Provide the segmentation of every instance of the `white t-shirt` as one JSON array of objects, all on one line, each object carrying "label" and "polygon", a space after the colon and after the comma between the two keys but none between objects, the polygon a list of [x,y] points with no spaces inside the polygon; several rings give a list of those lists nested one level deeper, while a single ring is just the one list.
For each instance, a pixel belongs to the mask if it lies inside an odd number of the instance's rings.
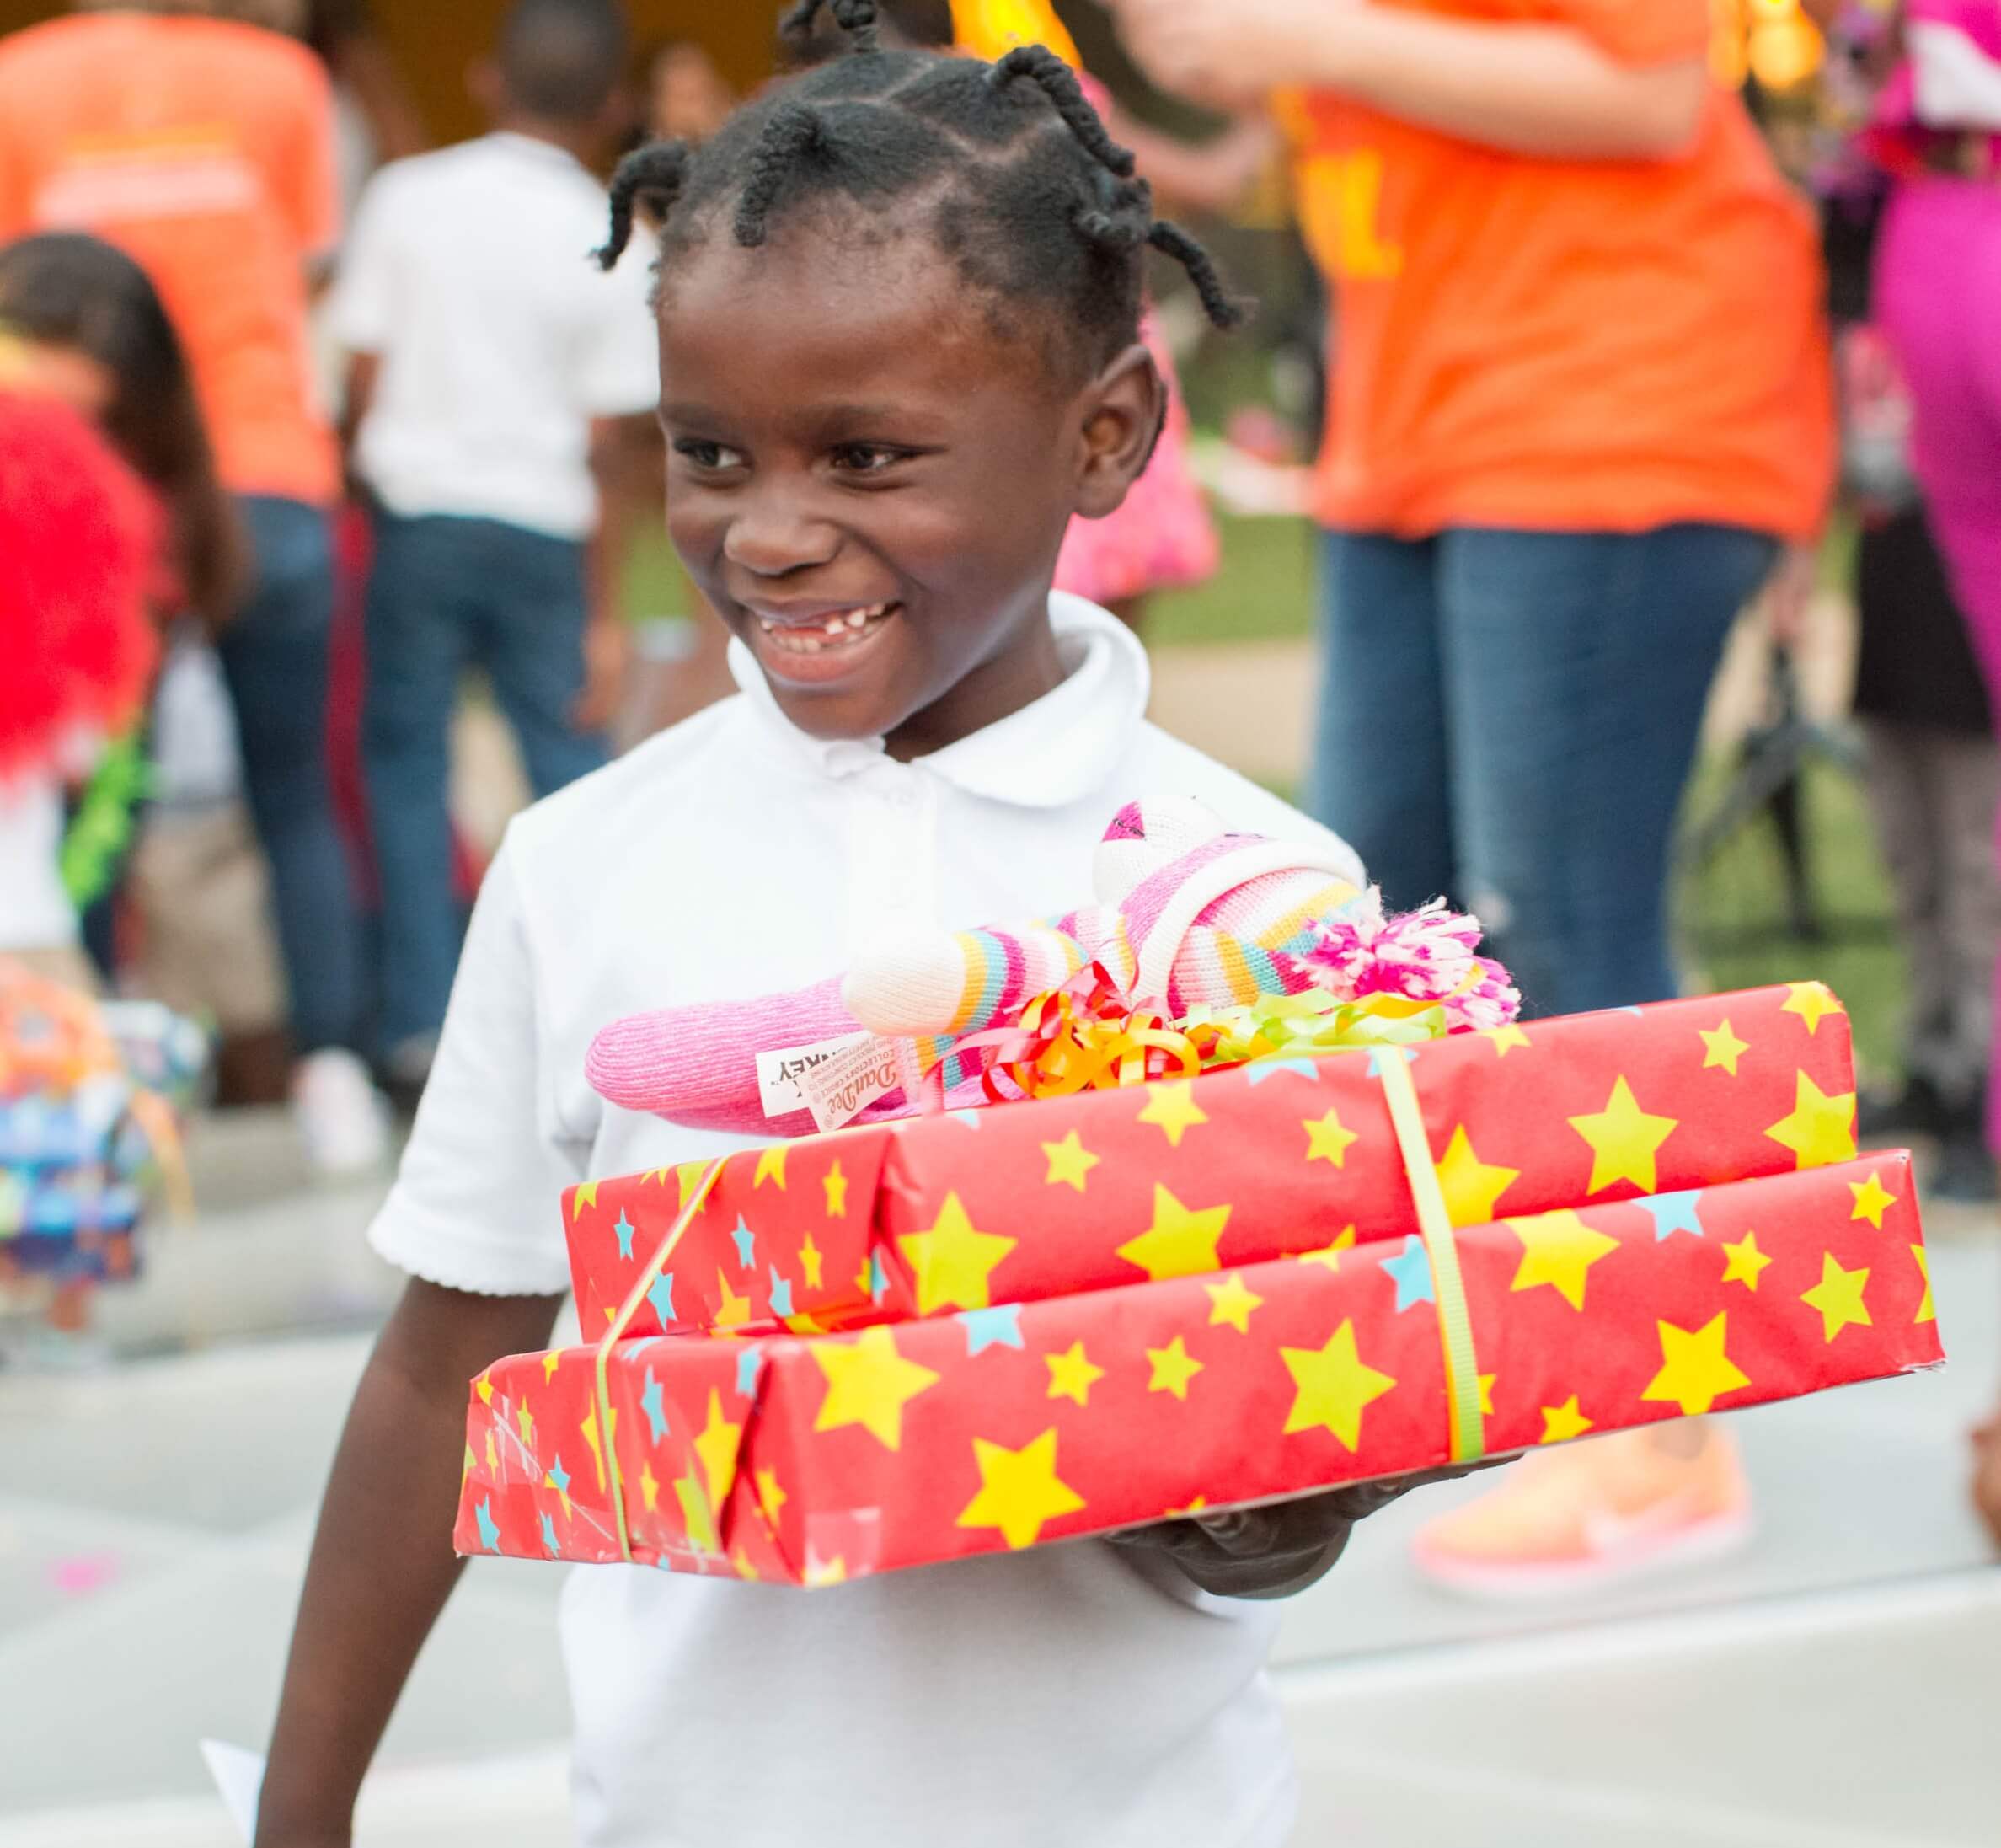
[{"label": "white t-shirt", "polygon": [[595,523],[597,501],[587,462],[590,420],[650,411],[659,391],[656,336],[647,304],[653,245],[639,234],[616,271],[604,275],[588,254],[607,235],[607,196],[597,180],[565,151],[522,135],[499,133],[385,166],[366,187],[345,245],[328,318],[331,336],[349,351],[380,355],[381,373],[358,439],[359,467],[383,502],[396,514],[485,517],[570,539],[586,537]]},{"label": "white t-shirt", "polygon": [[63,829],[62,785],[51,773],[26,773],[0,781],[0,951],[62,948],[74,944],[80,935],[78,915],[60,876],[60,854]]},{"label": "white t-shirt", "polygon": [[[1051,606],[1070,673],[1055,691],[982,732],[906,766],[872,742],[815,742],[786,723],[745,651],[733,651],[742,692],[517,817],[487,878],[468,935],[436,1062],[398,1181],[371,1235],[385,1257],[440,1284],[486,1293],[560,1293],[569,1283],[558,1196],[566,1184],[677,1163],[729,1143],[604,1105],[583,1079],[586,1047],[604,1023],[640,1008],[758,994],[837,973],[859,945],[920,927],[1014,922],[1066,910],[1089,897],[1092,849],[1119,806],[1138,796],[1193,794],[1242,829],[1327,838],[1276,799],[1144,722],[1148,662],[1129,631],[1096,607],[1059,594]],[[599,1566],[577,1569],[565,1589],[562,1631],[574,1695],[579,1835],[595,1848],[1276,1848],[1293,1815],[1293,1771],[1265,1662],[1277,1616],[1270,1604],[1210,1599],[1165,1563],[1090,1540],[877,1577],[814,1592]]]}]

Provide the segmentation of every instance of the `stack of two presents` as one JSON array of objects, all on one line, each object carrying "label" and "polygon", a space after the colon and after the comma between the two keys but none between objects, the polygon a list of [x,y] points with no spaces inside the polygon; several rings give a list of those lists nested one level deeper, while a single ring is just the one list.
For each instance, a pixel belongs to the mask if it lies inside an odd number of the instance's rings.
[{"label": "stack of two presents", "polygon": [[1200,1077],[908,1119],[575,1188],[562,1203],[586,1346],[500,1360],[473,1384],[457,1545],[465,1553],[495,1552],[816,1585],[982,1552],[1041,1545],[1888,1376],[1942,1360],[1907,1155],[1856,1157],[1849,1023],[1824,986],[1804,983],[1309,1058],[1275,1058]]}]

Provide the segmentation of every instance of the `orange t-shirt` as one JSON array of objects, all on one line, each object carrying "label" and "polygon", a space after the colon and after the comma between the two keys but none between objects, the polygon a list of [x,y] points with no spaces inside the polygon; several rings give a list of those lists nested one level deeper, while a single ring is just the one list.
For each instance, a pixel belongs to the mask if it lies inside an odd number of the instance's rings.
[{"label": "orange t-shirt", "polygon": [[[1737,97],[1716,90],[1690,156],[1672,163],[1545,162],[1484,149],[1324,94],[1289,104],[1305,236],[1336,292],[1333,386],[1314,503],[1319,519],[1336,528],[1419,536],[1456,525],[1633,532],[1679,521],[1713,521],[1805,538],[1817,526],[1831,486],[1833,426],[1817,242],[1809,215],[1776,172]],[[1473,20],[1566,24],[1635,67],[1707,53],[1710,0],[1378,0],[1380,3]]]},{"label": "orange t-shirt", "polygon": [[310,51],[277,35],[226,20],[113,13],[68,17],[0,40],[0,240],[40,230],[86,230],[125,249],[148,271],[186,347],[224,482],[234,490],[328,502],[338,490],[338,461],[331,432],[315,404],[308,333],[308,263],[332,249],[340,226],[330,86]]}]

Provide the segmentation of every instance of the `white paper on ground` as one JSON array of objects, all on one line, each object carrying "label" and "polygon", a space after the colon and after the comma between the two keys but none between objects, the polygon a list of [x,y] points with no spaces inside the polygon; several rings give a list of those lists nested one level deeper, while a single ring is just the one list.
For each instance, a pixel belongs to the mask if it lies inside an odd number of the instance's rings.
[{"label": "white paper on ground", "polygon": [[200,1748],[227,1812],[246,1845],[251,1843],[254,1835],[261,1785],[266,1762],[265,1756],[241,1747],[211,1739],[202,1739]]}]

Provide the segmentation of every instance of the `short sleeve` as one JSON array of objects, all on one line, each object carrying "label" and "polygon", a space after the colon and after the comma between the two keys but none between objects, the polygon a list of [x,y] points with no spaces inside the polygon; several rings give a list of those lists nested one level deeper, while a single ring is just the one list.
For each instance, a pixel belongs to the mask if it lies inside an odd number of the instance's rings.
[{"label": "short sleeve", "polygon": [[1714,29],[1712,0],[1544,0],[1530,10],[1570,24],[1621,64],[1643,67],[1708,56]]},{"label": "short sleeve", "polygon": [[393,330],[394,169],[377,174],[363,190],[340,257],[327,309],[327,327],[334,341],[350,352],[379,352],[386,346]]},{"label": "short sleeve", "polygon": [[447,1288],[486,1294],[554,1295],[567,1292],[570,1278],[560,1219],[560,1193],[584,1177],[586,1149],[559,1136],[547,1098],[535,965],[511,853],[506,844],[487,874],[467,935],[440,1045],[394,1186],[370,1230],[370,1241],[382,1256],[413,1274]]},{"label": "short sleeve", "polygon": [[579,410],[591,418],[634,415],[650,411],[657,401],[659,391],[657,331],[651,308],[652,270],[655,252],[651,238],[636,235],[617,268],[608,276],[591,274],[586,279],[589,292],[576,378]]},{"label": "short sleeve", "polygon": [[275,177],[275,195],[296,237],[302,257],[309,260],[331,254],[341,233],[337,120],[330,82],[316,59],[299,47],[295,83],[290,86],[286,119],[281,124],[280,144],[284,151]]}]

